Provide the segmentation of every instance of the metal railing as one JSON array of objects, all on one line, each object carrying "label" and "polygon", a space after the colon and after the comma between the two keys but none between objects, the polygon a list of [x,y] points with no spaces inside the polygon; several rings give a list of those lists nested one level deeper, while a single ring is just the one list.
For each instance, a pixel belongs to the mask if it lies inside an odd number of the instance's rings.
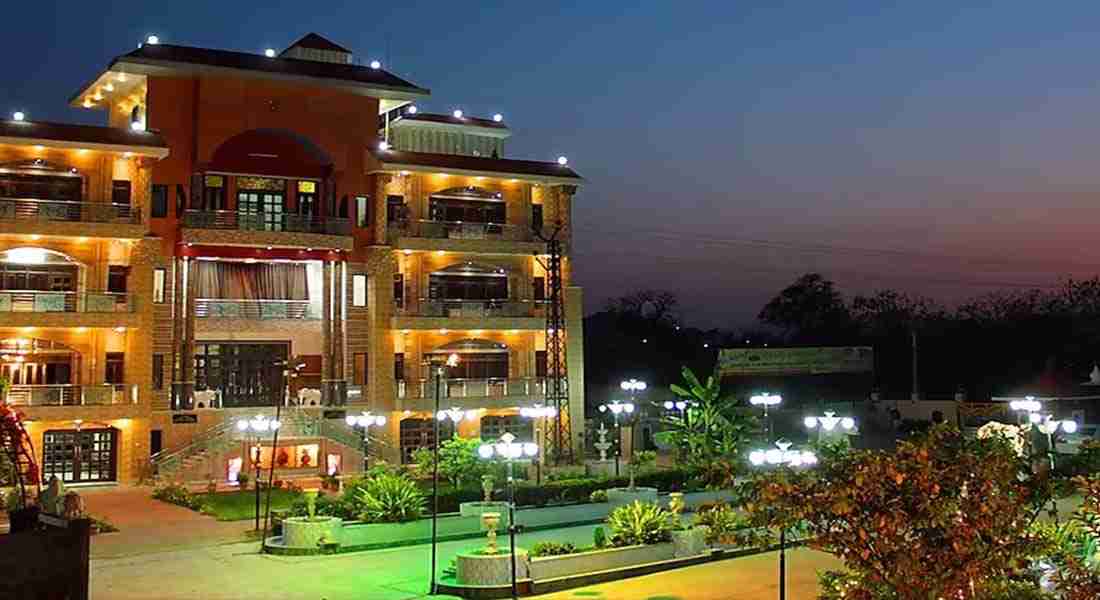
[{"label": "metal railing", "polygon": [[256,320],[281,319],[311,320],[320,318],[318,312],[313,309],[309,300],[244,300],[222,299],[207,299],[197,298],[195,302],[195,313],[197,318],[234,318]]},{"label": "metal railing", "polygon": [[14,385],[8,390],[7,403],[12,405],[27,406],[72,406],[136,404],[138,400],[137,384],[49,384],[45,385]]},{"label": "metal railing", "polygon": [[398,309],[399,315],[407,316],[457,318],[520,317],[533,317],[542,315],[541,307],[545,303],[541,301],[527,300],[475,300],[429,299],[421,298],[418,302],[409,304]]},{"label": "metal railing", "polygon": [[[444,382],[443,397],[450,398],[493,398],[541,396],[545,394],[546,378],[542,377],[522,378],[458,379],[449,379]],[[397,383],[397,395],[400,398],[419,399],[430,398],[434,392],[433,381],[428,379],[405,381],[400,379]]]},{"label": "metal railing", "polygon": [[534,241],[533,230],[518,225],[461,221],[409,220],[388,223],[388,235],[391,244],[398,237],[412,237],[417,238],[518,241]]},{"label": "metal railing", "polygon": [[266,213],[253,213],[219,210],[203,210],[187,209],[183,215],[183,226],[191,228],[254,231],[313,233],[332,235],[351,235],[351,220],[346,218],[270,212]]},{"label": "metal railing", "polygon": [[227,418],[222,422],[197,434],[190,442],[179,448],[171,451],[163,450],[150,456],[151,474],[162,477],[168,476],[181,466],[184,460],[210,450],[221,449],[236,441],[228,433],[235,430],[235,422]]},{"label": "metal railing", "polygon": [[100,292],[35,291],[31,290],[0,290],[0,313],[11,312],[37,312],[120,313],[133,312],[134,308],[131,295],[123,293]]},{"label": "metal railing", "polygon": [[34,199],[30,198],[5,198],[0,198],[0,220],[62,221],[71,222],[141,224],[141,207],[128,204],[119,204],[107,202],[90,202]]}]

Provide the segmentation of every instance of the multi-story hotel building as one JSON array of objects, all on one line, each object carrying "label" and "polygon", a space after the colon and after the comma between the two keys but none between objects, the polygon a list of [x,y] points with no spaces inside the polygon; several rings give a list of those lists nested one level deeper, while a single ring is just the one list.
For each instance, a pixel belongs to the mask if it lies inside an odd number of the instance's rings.
[{"label": "multi-story hotel building", "polygon": [[[443,431],[490,438],[506,430],[530,437],[546,426],[520,417],[519,409],[542,403],[547,377],[546,335],[565,335],[572,442],[578,447],[583,425],[581,291],[570,284],[570,214],[579,176],[564,164],[503,158],[510,130],[502,119],[419,113],[414,104],[430,93],[374,64],[359,65],[348,50],[312,33],[283,51],[255,54],[148,42],[115,58],[69,99],[72,106],[106,113],[105,126],[62,125],[19,114],[0,123],[0,370],[13,383],[6,400],[24,411],[44,475],[75,483],[142,480],[152,473],[188,480],[230,479],[255,452],[266,467],[273,460],[282,478],[362,468],[362,434],[344,420],[367,411],[387,420],[370,430],[369,455],[394,462],[407,460],[414,449],[433,444],[434,390],[427,365],[434,356],[459,354],[442,391],[442,405],[462,421],[446,420]],[[562,225],[566,332],[547,332],[545,246],[539,234]],[[272,451],[271,435],[238,430],[238,420],[274,415],[282,404],[278,450]]]}]

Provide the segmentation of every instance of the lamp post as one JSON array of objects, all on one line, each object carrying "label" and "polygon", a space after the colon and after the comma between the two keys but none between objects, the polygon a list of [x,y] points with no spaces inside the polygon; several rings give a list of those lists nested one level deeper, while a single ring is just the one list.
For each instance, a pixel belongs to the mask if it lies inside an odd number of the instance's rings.
[{"label": "lamp post", "polygon": [[438,594],[437,573],[437,518],[439,509],[438,484],[440,435],[439,426],[441,421],[440,414],[440,405],[442,380],[447,376],[447,369],[458,364],[459,358],[457,354],[453,353],[445,357],[441,355],[433,355],[428,361],[432,374],[435,378],[434,401],[433,438],[433,480],[432,484],[433,496],[431,561],[430,591],[432,595]]},{"label": "lamp post", "polygon": [[[791,443],[784,440],[775,442],[776,447],[765,450],[754,450],[749,455],[749,461],[754,468],[766,468],[787,467],[791,468],[806,467],[811,467],[817,464],[817,458],[814,453],[807,451],[790,450]],[[786,600],[785,532],[786,527],[781,525],[779,535],[779,600]]]},{"label": "lamp post", "polygon": [[[1071,434],[1077,432],[1077,422],[1072,420],[1056,420],[1052,416],[1034,412],[1029,414],[1029,421],[1034,424],[1040,433],[1047,436],[1047,451],[1049,460],[1050,476],[1054,477],[1055,463],[1055,433],[1060,430]],[[1053,516],[1057,524],[1059,520],[1057,498],[1052,496],[1051,500]]]},{"label": "lamp post", "polygon": [[361,428],[363,431],[362,446],[363,452],[363,469],[364,473],[368,470],[369,464],[369,428],[373,426],[383,426],[386,422],[386,417],[382,415],[374,415],[369,412],[363,412],[359,415],[349,415],[345,417],[345,421],[348,426],[354,428]]},{"label": "lamp post", "polygon": [[767,392],[750,397],[750,404],[754,406],[762,406],[766,425],[768,442],[772,442],[773,433],[772,424],[769,412],[770,407],[779,405],[782,401],[782,397],[777,394],[770,394]]},{"label": "lamp post", "polygon": [[255,474],[254,486],[255,494],[255,530],[260,530],[259,520],[260,516],[260,460],[261,456],[260,439],[263,434],[276,431],[282,425],[278,420],[266,417],[261,414],[251,419],[239,419],[236,424],[238,431],[248,434],[249,446],[249,456],[253,463]]},{"label": "lamp post", "polygon": [[617,438],[615,460],[615,474],[617,478],[620,474],[621,440],[622,440],[621,425],[619,418],[620,414],[632,414],[635,409],[635,405],[630,402],[623,403],[617,400],[615,400],[608,404],[603,404],[599,406],[600,412],[611,412],[615,422]]},{"label": "lamp post", "polygon": [[[685,400],[678,400],[676,401],[668,400],[663,403],[665,410],[670,412],[674,411],[679,412],[683,421],[684,430],[690,430],[690,414],[689,410],[693,403],[693,402]],[[682,447],[677,450],[683,455],[686,448]]]},{"label": "lamp post", "polygon": [[[850,417],[837,417],[833,411],[825,411],[823,416],[808,416],[804,418],[804,424],[807,429],[819,431],[819,437],[830,435],[834,433],[844,433],[852,431],[855,427],[855,420]],[[840,428],[839,432],[837,429],[838,425]]]},{"label": "lamp post", "polygon": [[511,590],[513,599],[518,598],[516,566],[516,560],[514,511],[515,507],[514,492],[513,464],[515,460],[525,458],[530,459],[538,455],[538,445],[532,442],[524,443],[515,443],[515,436],[509,432],[505,432],[496,444],[484,444],[480,446],[478,451],[480,457],[487,460],[496,457],[502,458],[506,461],[507,469],[507,481],[509,498],[508,503],[508,527],[510,539],[511,567]]},{"label": "lamp post", "polygon": [[[522,407],[520,410],[520,415],[525,418],[535,419],[534,439],[537,444],[540,439],[547,420],[553,418],[557,415],[557,408],[550,406],[536,405],[532,407]],[[540,453],[538,460],[534,461],[536,468],[536,484],[541,486],[541,466],[543,458]],[[541,423],[543,428],[537,427]]]}]

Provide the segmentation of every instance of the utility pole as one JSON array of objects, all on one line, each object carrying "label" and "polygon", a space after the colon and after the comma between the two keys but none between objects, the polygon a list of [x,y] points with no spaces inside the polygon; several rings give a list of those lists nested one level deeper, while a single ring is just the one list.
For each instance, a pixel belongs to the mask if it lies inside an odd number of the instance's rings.
[{"label": "utility pole", "polygon": [[910,329],[911,336],[912,372],[911,400],[916,401],[920,400],[920,388],[918,368],[918,337],[916,327],[911,324]]},{"label": "utility pole", "polygon": [[545,405],[556,409],[556,416],[545,432],[545,446],[551,449],[550,456],[555,465],[572,462],[573,456],[568,390],[566,383],[567,369],[565,339],[566,326],[562,277],[562,245],[560,237],[565,228],[559,219],[549,237],[542,231],[534,231],[535,236],[547,244],[547,262],[538,259],[546,272],[548,289],[547,314],[545,333],[547,360],[547,380],[544,385]]}]

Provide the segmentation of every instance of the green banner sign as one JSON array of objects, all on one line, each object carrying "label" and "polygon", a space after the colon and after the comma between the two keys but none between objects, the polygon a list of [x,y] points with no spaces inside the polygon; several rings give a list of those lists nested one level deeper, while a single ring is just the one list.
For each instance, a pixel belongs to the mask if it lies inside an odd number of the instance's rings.
[{"label": "green banner sign", "polygon": [[724,349],[720,351],[718,361],[718,371],[721,376],[759,375],[794,375],[840,373],[860,373],[873,371],[873,351],[871,347],[808,347],[797,348]]}]

